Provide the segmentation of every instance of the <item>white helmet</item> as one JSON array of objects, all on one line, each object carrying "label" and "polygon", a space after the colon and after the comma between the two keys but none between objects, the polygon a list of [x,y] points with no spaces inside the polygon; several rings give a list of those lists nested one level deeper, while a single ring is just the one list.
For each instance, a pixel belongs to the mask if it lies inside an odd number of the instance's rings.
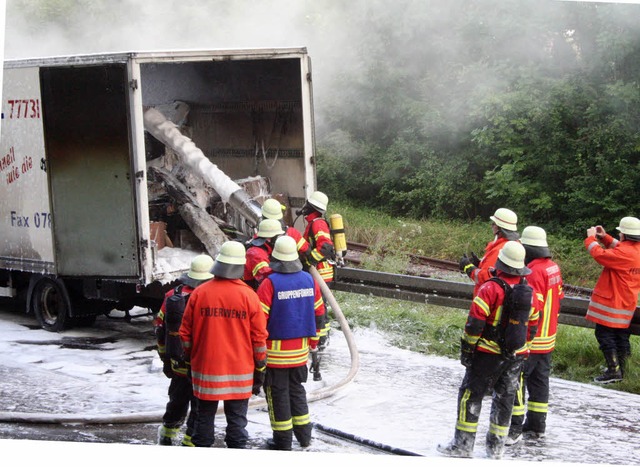
[{"label": "white helmet", "polygon": [[507,241],[500,251],[496,263],[496,268],[510,275],[524,276],[530,274],[531,270],[525,266],[525,259],[526,251],[524,246],[519,241]]},{"label": "white helmet", "polygon": [[246,251],[244,246],[242,243],[235,241],[227,241],[222,245],[216,258],[211,272],[216,276],[231,279],[238,279],[243,277],[244,273],[244,266],[246,262]]},{"label": "white helmet", "polygon": [[635,236],[640,236],[640,219],[633,217],[625,217],[620,220],[619,226],[615,229],[626,235]]},{"label": "white helmet", "polygon": [[273,219],[278,220],[283,218],[283,207],[279,201],[273,198],[268,198],[263,204],[261,209],[262,217],[266,219]]},{"label": "white helmet", "polygon": [[211,256],[204,254],[195,257],[191,262],[190,269],[187,275],[191,278],[197,280],[207,280],[212,278],[213,274],[210,272],[214,262],[213,258]]},{"label": "white helmet", "polygon": [[257,236],[261,238],[272,238],[278,235],[281,235],[285,233],[279,220],[271,219],[264,219],[259,223],[258,229]]},{"label": "white helmet", "polygon": [[327,207],[328,203],[328,197],[324,193],[319,191],[315,191],[308,198],[307,202],[323,213],[326,212]]},{"label": "white helmet", "polygon": [[275,243],[274,249],[272,253],[273,258],[277,259],[281,261],[293,261],[299,258],[297,247],[295,240],[291,237],[286,235],[277,239]]},{"label": "white helmet", "polygon": [[215,276],[210,272],[215,261],[209,255],[203,254],[193,258],[190,265],[190,269],[187,273],[182,275],[179,280],[183,283],[194,288]]},{"label": "white helmet", "polygon": [[272,261],[270,262],[270,266],[273,271],[280,273],[294,273],[302,270],[303,268],[299,256],[295,239],[287,235],[283,235],[276,240],[272,254]]},{"label": "white helmet", "polygon": [[506,230],[513,231],[517,231],[517,215],[512,211],[508,209],[504,208],[500,208],[495,211],[494,216],[490,216],[490,218],[497,226]]},{"label": "white helmet", "polygon": [[545,230],[539,227],[535,226],[527,226],[523,231],[520,240],[523,245],[526,245],[540,247],[548,247],[546,234]]}]

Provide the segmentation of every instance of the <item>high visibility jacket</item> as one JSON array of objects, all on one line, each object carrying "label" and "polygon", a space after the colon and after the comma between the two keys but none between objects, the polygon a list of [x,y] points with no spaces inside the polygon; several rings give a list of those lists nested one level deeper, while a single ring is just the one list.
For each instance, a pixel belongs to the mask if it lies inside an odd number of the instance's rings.
[{"label": "high visibility jacket", "polygon": [[604,267],[591,295],[586,316],[587,320],[612,328],[628,328],[634,315],[637,306],[640,289],[640,242],[626,240],[621,242],[607,234],[603,239],[604,249],[598,242],[595,236],[591,236],[585,239],[584,244],[590,254],[598,263]]},{"label": "high visibility jacket", "polygon": [[[480,286],[478,293],[473,299],[462,336],[463,340],[476,347],[476,351],[495,354],[501,354],[502,350],[499,344],[493,337],[498,335],[495,328],[501,324],[503,304],[505,297],[504,291],[498,283],[488,280]],[[539,316],[539,305],[534,294],[529,318],[527,343],[520,349],[516,351],[516,355],[528,355],[530,344],[537,331]],[[497,271],[496,275],[512,286],[520,282],[520,277],[505,274],[501,271]]]},{"label": "high visibility jacket", "polygon": [[[319,334],[324,325],[325,306],[319,286],[310,274],[304,271],[293,273],[273,273],[262,282],[257,290],[263,312],[268,321],[269,336],[267,340],[267,366],[274,368],[288,368],[306,365],[309,355],[309,348],[315,349],[318,344]],[[287,338],[273,338],[281,336]]]},{"label": "high visibility jacket", "polygon": [[270,255],[273,249],[269,243],[265,243],[259,246],[253,245],[248,248],[246,252],[246,261],[243,280],[251,285],[253,280],[254,289],[257,289],[257,285],[272,271],[269,265],[270,261]]},{"label": "high visibility jacket", "polygon": [[[164,363],[166,356],[166,332],[165,328],[166,302],[169,297],[173,296],[175,292],[175,288],[171,288],[165,295],[163,302],[158,313],[153,321],[154,331],[156,336],[157,350],[160,358]],[[172,370],[176,376],[182,376],[186,377],[187,373],[187,369],[183,362],[178,362],[172,359],[171,364]],[[181,294],[186,295],[190,294],[195,289],[183,283],[181,290]]]},{"label": "high visibility jacket", "polygon": [[334,266],[326,256],[330,250],[333,253],[334,249],[330,234],[330,229],[327,222],[319,212],[315,211],[305,217],[307,224],[303,236],[308,242],[310,246],[310,254],[318,263],[316,267],[317,271],[326,283],[333,281],[334,275]]},{"label": "high visibility jacket", "polygon": [[559,266],[549,258],[536,258],[526,265],[533,271],[525,278],[536,294],[541,307],[537,332],[531,344],[530,353],[548,353],[554,350],[555,346],[558,320],[560,309],[561,301],[564,297],[563,282]]},{"label": "high visibility jacket", "polygon": [[215,277],[194,290],[186,307],[180,331],[180,335],[187,357],[190,361],[194,396],[206,400],[230,400],[251,398],[254,369],[264,367],[266,359],[266,318],[261,309],[257,294],[240,279],[233,280]]},{"label": "high visibility jacket", "polygon": [[470,277],[475,284],[473,295],[475,298],[481,285],[489,279],[492,275],[492,270],[498,258],[499,252],[508,240],[505,238],[496,236],[493,241],[487,243],[484,254],[480,261],[479,266],[472,271]]},{"label": "high visibility jacket", "polygon": [[292,237],[296,242],[297,249],[299,253],[306,253],[310,247],[309,243],[303,236],[296,228],[291,226],[285,229],[285,235]]}]

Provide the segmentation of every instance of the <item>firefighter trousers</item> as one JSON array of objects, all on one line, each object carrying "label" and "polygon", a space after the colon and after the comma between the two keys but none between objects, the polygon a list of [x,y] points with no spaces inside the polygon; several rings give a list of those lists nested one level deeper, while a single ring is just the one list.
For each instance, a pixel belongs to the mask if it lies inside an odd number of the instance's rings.
[{"label": "firefighter trousers", "polygon": [[487,449],[498,452],[503,449],[509,428],[518,381],[522,367],[523,357],[508,359],[501,355],[475,351],[471,366],[467,368],[459,390],[455,439],[466,440],[465,444],[473,449],[483,398],[488,394],[492,395],[491,411],[489,420],[490,424],[486,439]]},{"label": "firefighter trousers", "polygon": [[620,357],[624,358],[631,355],[630,332],[629,328],[611,328],[600,324],[596,324],[595,329],[595,336],[601,351],[605,354],[612,352],[614,352]]},{"label": "firefighter trousers", "polygon": [[267,366],[264,388],[268,405],[270,421],[273,434],[274,448],[280,450],[291,450],[293,435],[303,448],[310,445],[312,428],[305,389],[303,385],[307,380],[308,370],[306,365],[290,368],[274,368]]},{"label": "firefighter trousers", "polygon": [[552,359],[552,352],[547,353],[532,353],[524,362],[520,382],[514,403],[514,407],[511,421],[510,436],[515,437],[524,431],[531,431],[541,434],[546,431],[546,419],[548,411],[549,391],[549,381]]},{"label": "firefighter trousers", "polygon": [[[227,400],[223,401],[226,420],[226,434],[224,439],[225,443],[228,448],[245,449],[249,437],[246,428],[248,422],[247,415],[249,399],[240,399],[238,400]],[[219,401],[215,400],[210,400],[198,399],[198,408],[195,420],[194,432],[191,440],[194,445],[198,447],[211,447],[215,441],[215,419]]]},{"label": "firefighter trousers", "polygon": [[[191,383],[187,377],[178,376],[174,376],[170,381],[168,392],[169,399],[163,417],[163,425],[167,428],[180,428],[187,418],[187,427],[186,434],[190,437],[193,433],[193,428],[197,406],[197,399],[193,395],[192,387]],[[186,414],[189,413],[188,420]]]}]

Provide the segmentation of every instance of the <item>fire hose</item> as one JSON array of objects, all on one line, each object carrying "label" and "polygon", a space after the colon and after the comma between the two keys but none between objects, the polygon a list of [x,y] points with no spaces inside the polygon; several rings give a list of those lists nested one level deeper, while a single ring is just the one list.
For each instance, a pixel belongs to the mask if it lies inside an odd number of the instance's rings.
[{"label": "fire hose", "polygon": [[[83,414],[56,414],[13,412],[0,412],[0,422],[56,424],[121,424],[162,422],[164,410],[160,412],[146,412],[126,414],[99,415]],[[359,356],[356,344],[347,321],[341,309],[330,290],[315,268],[310,266],[310,272],[320,286],[323,296],[330,306],[346,338],[351,358],[351,366],[347,376],[334,385],[311,392],[307,394],[308,403],[330,397],[351,382],[359,370]],[[267,406],[266,400],[261,397],[250,401],[249,407],[256,408]],[[223,413],[222,405],[218,410],[218,415]]]}]

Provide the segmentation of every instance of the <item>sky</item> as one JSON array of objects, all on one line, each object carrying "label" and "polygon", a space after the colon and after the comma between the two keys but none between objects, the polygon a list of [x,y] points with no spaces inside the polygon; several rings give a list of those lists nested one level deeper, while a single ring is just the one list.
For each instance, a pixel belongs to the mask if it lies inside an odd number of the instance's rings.
[{"label": "sky", "polygon": [[[107,422],[113,417],[144,415],[159,423],[167,400],[168,381],[162,373],[160,361],[153,347],[151,318],[144,309],[133,308],[134,319],[129,323],[101,316],[93,328],[71,330],[58,334],[38,329],[33,318],[20,313],[0,311],[0,354],[4,355],[0,368],[3,374],[24,375],[0,378],[1,422],[10,414],[20,413],[38,419],[62,416],[76,420]],[[352,436],[454,465],[459,461],[441,457],[436,450],[437,443],[447,443],[453,435],[457,392],[464,370],[457,360],[416,353],[394,347],[372,324],[371,328],[340,331],[334,328],[322,365],[323,380],[306,382],[312,421]],[[513,465],[541,462],[545,464],[640,465],[638,411],[640,397],[605,388],[552,379],[547,438],[544,442],[508,448],[503,459]],[[390,462],[385,454],[370,454],[344,440],[333,439],[319,433],[307,452],[297,451],[281,455],[313,456],[315,462],[326,455],[350,462],[364,456],[368,464]],[[128,445],[111,445],[109,456],[138,456],[147,461],[156,456],[162,456],[162,462],[176,451],[197,459],[207,449],[196,449],[184,454],[184,449],[159,447],[131,438],[138,449],[131,451]],[[24,450],[24,441],[11,441],[10,430],[0,441],[1,449],[39,460],[53,449],[79,451],[104,449],[97,443],[49,443],[46,450],[34,449]],[[262,395],[251,398],[248,429],[252,440],[266,440],[271,434],[264,399]],[[485,463],[484,438],[488,425],[490,400],[485,398],[474,455],[476,462]],[[236,451],[217,449],[216,456],[227,456],[231,459],[252,461],[260,450]],[[393,465],[414,465],[418,456],[394,456]],[[72,342],[87,344],[82,350]],[[34,391],[33,384],[47,384]],[[28,442],[36,448],[42,441]],[[217,423],[218,430],[225,424],[221,419]]]}]

